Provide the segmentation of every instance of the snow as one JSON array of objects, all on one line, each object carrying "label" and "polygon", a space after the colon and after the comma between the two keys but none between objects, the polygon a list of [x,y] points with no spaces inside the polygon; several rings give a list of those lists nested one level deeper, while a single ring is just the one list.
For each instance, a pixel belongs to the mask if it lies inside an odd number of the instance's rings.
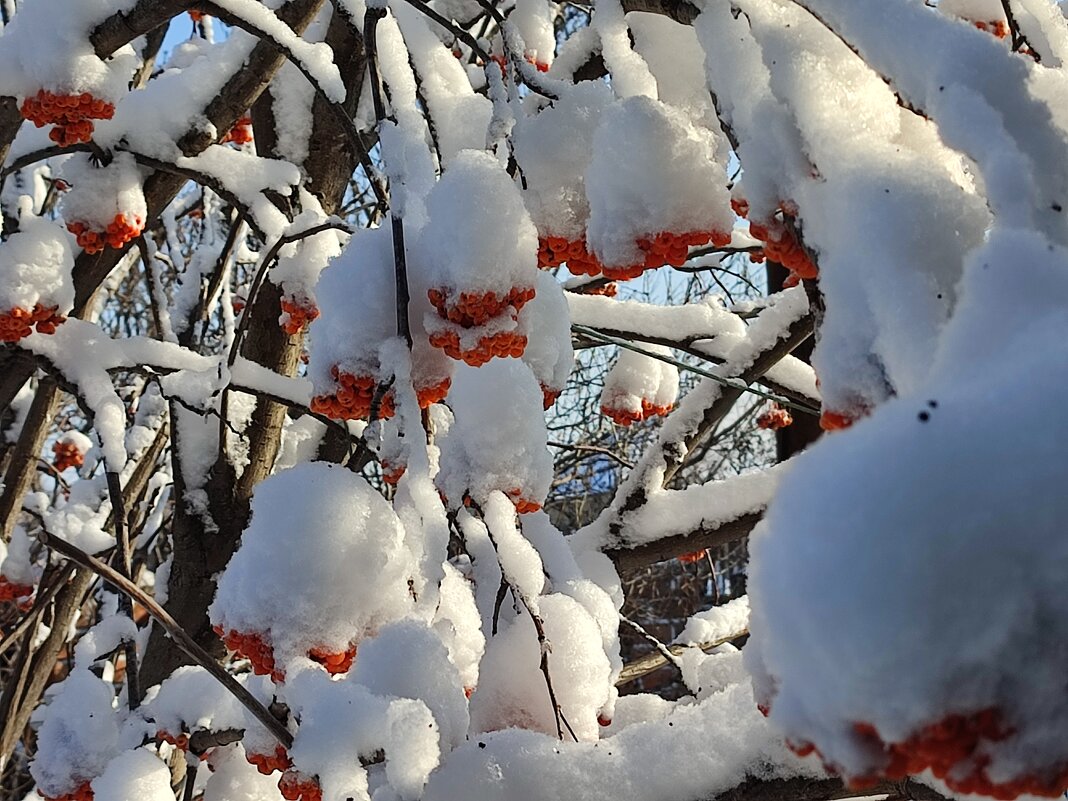
[{"label": "snow", "polygon": [[814,771],[789,754],[779,738],[756,711],[750,689],[745,683],[734,685],[699,704],[674,705],[669,716],[660,711],[647,721],[635,722],[615,736],[595,742],[569,743],[538,732],[511,730],[478,736],[448,759],[432,777],[424,795],[425,801],[440,801],[460,797],[477,801],[559,801],[578,798],[594,801],[627,798],[674,801],[680,798],[711,798],[746,779],[814,775]]},{"label": "snow", "polygon": [[[993,710],[1009,735],[978,740],[990,780],[1019,789],[1029,776],[1050,776],[1063,761],[1063,752],[1047,734],[1065,722],[1066,708],[1050,671],[1063,602],[1054,577],[1065,558],[1056,522],[1064,513],[1059,487],[1068,476],[1056,445],[1064,435],[1062,420],[1042,413],[1048,398],[1068,381],[1063,365],[1049,363],[1034,343],[1056,341],[1068,330],[1064,309],[1066,252],[1033,233],[995,230],[986,245],[967,260],[958,308],[941,335],[929,378],[912,392],[886,402],[846,435],[828,437],[790,464],[764,522],[751,539],[752,640],[745,652],[773,721],[795,742],[811,742],[849,777],[883,770],[885,758],[854,731],[855,721],[870,723],[885,742],[900,744],[950,715]],[[977,767],[965,758],[948,780],[952,788],[967,792]],[[976,576],[998,575],[1003,586],[993,594]]]},{"label": "snow", "polygon": [[[541,652],[533,621],[524,613],[516,618],[489,641],[481,669],[479,685],[471,699],[472,734],[511,728],[520,728],[555,736],[557,723],[540,666]],[[550,647],[548,666],[561,712],[580,741],[596,740],[599,735],[597,714],[610,694],[610,666],[603,649],[600,630],[594,620],[577,601],[558,592],[539,598],[539,610]]]},{"label": "snow", "polygon": [[[85,0],[73,6],[63,0],[43,0],[22,8],[4,31],[3,45],[0,49],[0,95],[26,98],[42,88],[61,94],[79,94],[86,92],[112,102],[124,93],[137,60],[131,48],[124,48],[109,59],[98,56],[89,41],[89,35],[96,26],[113,14],[131,11],[137,0]],[[40,57],[46,50],[54,53],[48,60]]]},{"label": "snow", "polygon": [[427,198],[428,223],[420,235],[416,253],[425,262],[429,285],[455,291],[492,292],[502,298],[514,287],[523,288],[532,287],[536,279],[537,233],[524,207],[520,192],[497,160],[487,153],[469,150],[460,153]]},{"label": "snow", "polygon": [[[341,467],[322,463],[309,463],[275,474],[258,486],[252,501],[252,519],[238,550],[219,580],[217,594],[208,612],[214,624],[228,631],[265,636],[273,648],[274,661],[283,672],[290,661],[304,656],[313,649],[342,652],[389,621],[403,615],[410,602],[405,584],[410,559],[403,546],[403,530],[393,510],[364,480]],[[297,534],[300,538],[301,560],[279,560],[277,556]]]},{"label": "snow", "polygon": [[37,754],[30,767],[30,772],[38,788],[46,796],[57,797],[73,791],[84,782],[90,781],[103,774],[117,748],[119,739],[119,720],[113,709],[114,694],[111,686],[91,673],[86,667],[78,667],[63,681],[44,713],[42,722],[37,732]]},{"label": "snow", "polygon": [[170,801],[174,796],[170,784],[170,769],[159,757],[144,749],[123,752],[110,762],[102,775],[93,780],[92,785],[94,797],[116,801]]},{"label": "snow", "polygon": [[[724,168],[716,159],[716,139],[709,130],[695,125],[683,111],[645,96],[634,96],[610,106],[602,115],[593,140],[593,155],[584,180],[590,207],[588,238],[590,248],[605,265],[622,267],[646,261],[636,241],[662,233],[684,234],[709,231],[728,234],[733,226]],[[619,158],[620,153],[642,155]]]},{"label": "snow", "polygon": [[676,643],[693,646],[716,642],[743,634],[747,629],[750,609],[748,596],[742,596],[721,606],[717,606],[691,616],[687,621],[682,633],[675,639]]}]

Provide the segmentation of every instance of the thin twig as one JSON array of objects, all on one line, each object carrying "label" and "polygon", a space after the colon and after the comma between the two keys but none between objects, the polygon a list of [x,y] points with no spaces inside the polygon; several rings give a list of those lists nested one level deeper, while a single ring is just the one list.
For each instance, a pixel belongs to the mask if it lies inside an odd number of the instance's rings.
[{"label": "thin twig", "polygon": [[178,647],[197,664],[201,666],[229,690],[284,747],[289,748],[293,745],[293,736],[247,689],[240,684],[207,653],[174,619],[168,612],[138,586],[102,561],[48,532],[42,530],[37,536],[45,546],[94,573],[142,605],[153,619],[163,627]]}]

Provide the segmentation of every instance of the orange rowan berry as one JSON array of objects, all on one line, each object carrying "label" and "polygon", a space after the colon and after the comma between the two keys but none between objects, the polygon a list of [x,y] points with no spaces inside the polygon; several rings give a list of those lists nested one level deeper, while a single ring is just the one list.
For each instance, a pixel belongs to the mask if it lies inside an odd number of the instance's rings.
[{"label": "orange rowan berry", "polygon": [[758,417],[756,422],[758,429],[776,431],[789,426],[793,423],[792,415],[784,408],[776,404],[772,404],[770,408],[765,411]]},{"label": "orange rowan berry", "polygon": [[72,443],[58,441],[53,444],[52,449],[55,457],[53,463],[56,470],[60,472],[72,467],[76,468],[82,466],[84,462],[84,454]]},{"label": "orange rowan berry", "polygon": [[329,674],[334,675],[345,673],[351,668],[357,653],[357,648],[356,644],[352,644],[343,652],[334,652],[324,648],[313,648],[308,653],[309,658],[319,664],[323,665]]},{"label": "orange rowan berry", "polygon": [[263,775],[268,775],[276,771],[284,771],[291,767],[292,763],[287,751],[284,746],[277,744],[272,754],[263,754],[251,751],[246,748],[245,755],[248,762],[256,767],[259,773]]},{"label": "orange rowan berry", "polygon": [[703,549],[700,550],[680,555],[675,558],[683,564],[691,564],[704,561],[706,556],[707,551]]},{"label": "orange rowan berry", "polygon": [[0,602],[18,602],[20,599],[32,596],[35,588],[31,585],[27,585],[11,582],[4,576],[0,574]]},{"label": "orange rowan berry", "polygon": [[320,312],[317,306],[309,300],[300,300],[285,296],[281,301],[281,309],[283,313],[282,329],[289,335],[294,335],[300,332],[305,326],[319,317]]},{"label": "orange rowan berry", "polygon": [[41,793],[42,798],[46,801],[93,801],[94,795],[90,781],[84,781],[75,788],[75,789],[68,793],[57,796],[51,796]]},{"label": "orange rowan berry", "polygon": [[222,140],[222,144],[229,143],[233,143],[239,145],[243,145],[253,141],[253,136],[252,119],[250,115],[242,115],[235,123]]},{"label": "orange rowan berry", "polygon": [[278,784],[280,793],[286,801],[322,801],[322,793],[321,788],[316,778],[309,777],[297,770],[289,769],[282,774]]}]

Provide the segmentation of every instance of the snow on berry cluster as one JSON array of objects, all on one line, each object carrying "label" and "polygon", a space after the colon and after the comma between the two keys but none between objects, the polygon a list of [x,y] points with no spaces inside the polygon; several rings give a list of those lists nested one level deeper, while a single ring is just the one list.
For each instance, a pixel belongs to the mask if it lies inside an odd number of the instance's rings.
[{"label": "snow on berry cluster", "polygon": [[436,481],[450,504],[458,507],[468,495],[480,504],[496,489],[511,499],[520,514],[540,509],[548,492],[552,476],[552,460],[546,444],[547,434],[542,415],[544,400],[543,392],[529,367],[518,360],[495,360],[481,368],[457,367],[450,401],[455,418],[446,435],[441,438],[441,469]]},{"label": "snow on berry cluster", "polygon": [[[645,419],[667,415],[673,408],[678,395],[679,381],[678,368],[668,362],[629,349],[621,348],[617,360],[606,377],[600,400],[600,411],[620,425],[628,426]],[[656,345],[643,345],[642,350],[672,359],[671,349]]]},{"label": "snow on berry cluster", "polygon": [[[404,529],[389,504],[361,478],[338,466],[317,463],[300,465],[267,479],[257,490],[252,503],[252,519],[239,548],[219,580],[217,593],[209,613],[213,625],[229,648],[251,661],[254,671],[282,681],[292,661],[307,658],[334,674],[348,671],[356,654],[356,645],[386,621],[402,616],[410,605],[406,582],[410,556],[404,544]],[[299,558],[282,557],[291,547],[299,553]]]},{"label": "snow on berry cluster", "polygon": [[34,326],[39,333],[52,334],[73,306],[74,290],[71,274],[73,256],[68,235],[56,224],[33,215],[28,205],[23,203],[19,229],[5,240],[0,252],[0,342],[16,342],[32,333]]},{"label": "snow on berry cluster", "polygon": [[[1055,444],[1068,434],[1064,422],[1042,415],[1050,396],[1068,384],[1066,366],[1046,364],[1036,340],[1059,341],[1068,331],[1061,299],[1068,296],[1068,250],[1032,232],[994,230],[987,244],[968,258],[960,300],[940,339],[929,378],[911,392],[882,404],[844,435],[827,438],[800,456],[796,468],[786,474],[764,523],[751,539],[752,638],[744,651],[761,703],[798,753],[817,753],[826,766],[858,786],[930,770],[955,792],[1011,799],[1023,794],[1057,797],[1068,788],[1068,749],[1055,733],[1068,725],[1060,648],[1068,615],[1058,576],[1068,556],[1060,522],[1067,511],[1060,488],[1068,474]],[[1003,465],[1027,463],[1027,471],[1006,471]],[[995,576],[996,592],[976,577]],[[1026,265],[1027,280],[1021,285],[1019,265]]]},{"label": "snow on berry cluster", "polygon": [[132,155],[120,152],[114,154],[107,164],[97,165],[88,155],[76,154],[64,163],[61,175],[70,188],[61,201],[61,212],[69,230],[76,236],[78,244],[87,253],[96,254],[108,247],[120,249],[141,234],[147,218],[147,208],[142,189],[142,175]]},{"label": "snow on berry cluster", "polygon": [[427,280],[426,294],[435,311],[423,317],[431,344],[452,358],[477,367],[496,357],[519,357],[524,353],[528,337],[519,315],[525,304],[534,298],[537,272],[537,233],[526,211],[519,190],[501,165],[488,153],[463,150],[427,196],[428,223],[421,229],[416,253]]},{"label": "snow on berry cluster", "polygon": [[627,279],[641,274],[644,270],[668,264],[678,266],[685,262],[689,246],[708,244],[723,246],[730,242],[733,225],[725,170],[716,157],[718,143],[710,130],[694,123],[684,111],[647,97],[637,96],[617,102],[605,111],[593,139],[593,155],[584,181],[591,211],[587,236],[589,247],[602,265],[602,274],[611,279]]},{"label": "snow on berry cluster", "polygon": [[[395,414],[393,389],[385,387],[393,377],[381,364],[380,350],[386,342],[397,335],[396,279],[392,230],[387,226],[363,230],[355,234],[343,252],[324,271],[315,289],[316,296],[321,299],[321,315],[310,327],[310,351],[309,374],[314,387],[312,410],[336,419],[369,419],[378,397],[377,417],[383,420]],[[430,308],[418,263],[410,263],[409,275],[412,301],[409,316],[413,336],[412,373],[420,406],[425,408],[444,399],[450,388],[452,362],[430,345],[420,323]]]}]

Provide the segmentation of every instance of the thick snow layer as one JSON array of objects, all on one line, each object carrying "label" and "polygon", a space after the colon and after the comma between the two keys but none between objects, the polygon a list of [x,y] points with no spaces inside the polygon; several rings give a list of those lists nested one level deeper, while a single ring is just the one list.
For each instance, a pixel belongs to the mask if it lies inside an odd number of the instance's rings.
[{"label": "thick snow layer", "polygon": [[93,675],[85,666],[74,669],[63,682],[43,713],[43,720],[37,733],[37,753],[30,767],[30,772],[40,791],[51,798],[75,791],[80,785],[101,775],[117,749],[119,738],[119,718],[113,709],[114,695],[111,685]]},{"label": "thick snow layer", "polygon": [[16,307],[31,312],[38,303],[47,308],[57,305],[59,315],[70,311],[74,301],[74,288],[70,272],[73,266],[72,244],[71,237],[55,223],[26,213],[21,218],[18,231],[6,239],[0,249],[0,313],[5,313]]},{"label": "thick snow layer", "polygon": [[[239,548],[220,579],[217,594],[209,612],[212,622],[227,631],[264,635],[273,647],[276,664],[284,669],[287,661],[317,648],[340,653],[387,622],[403,615],[410,603],[406,582],[410,556],[403,546],[403,530],[390,505],[361,478],[339,466],[311,462],[271,476],[258,487],[252,502],[252,519]],[[280,558],[294,541],[299,542],[300,559]]]},{"label": "thick snow layer", "polygon": [[149,751],[141,748],[121,753],[110,762],[102,775],[93,780],[92,787],[94,797],[111,801],[170,801],[175,797],[170,785],[170,771],[166,763]]},{"label": "thick snow layer", "polygon": [[[509,728],[527,729],[556,736],[557,722],[540,666],[542,652],[531,615],[521,614],[489,641],[481,668],[479,685],[471,699],[471,722],[473,734]],[[603,649],[601,633],[595,621],[577,601],[565,595],[554,593],[539,598],[539,608],[549,646],[548,667],[562,715],[580,741],[597,740],[599,730],[597,714],[608,699],[611,689],[609,661]]]},{"label": "thick snow layer", "polygon": [[511,497],[538,504],[544,502],[552,477],[552,458],[547,446],[547,433],[541,412],[543,405],[542,391],[530,369],[523,362],[511,359],[496,359],[479,368],[461,366],[457,368],[450,397],[455,419],[450,431],[440,439],[441,471],[436,480],[451,504],[460,505],[465,491],[480,503],[494,490],[500,490]]},{"label": "thick snow layer", "polygon": [[[757,676],[758,696],[771,706],[771,718],[795,743],[813,742],[826,760],[854,778],[888,770],[888,754],[856,729],[858,723],[872,726],[874,735],[910,755],[913,739],[956,714],[975,723],[978,712],[993,715],[999,733],[987,729],[947,776],[951,787],[967,791],[976,777],[1002,785],[1014,796],[1031,778],[1055,788],[1066,757],[1062,740],[1050,734],[1068,725],[1068,708],[1061,688],[1059,646],[1067,616],[1059,581],[1068,558],[1062,534],[1068,466],[1058,446],[1068,433],[1064,419],[1046,414],[1049,400],[1068,388],[1066,364],[1048,359],[1041,343],[1060,342],[1068,332],[1068,252],[1031,233],[996,231],[965,267],[960,303],[944,331],[928,378],[911,393],[887,402],[848,433],[827,438],[790,464],[766,519],[751,540],[752,641],[744,651]],[[979,576],[999,576],[996,593]]]},{"label": "thick snow layer", "polygon": [[698,704],[673,704],[669,715],[657,708],[647,721],[635,722],[613,737],[594,742],[573,743],[535,732],[511,730],[477,736],[453,754],[432,777],[424,796],[425,801],[447,801],[460,797],[474,801],[612,801],[621,798],[675,801],[681,798],[710,798],[737,785],[747,777],[770,778],[815,774],[811,768],[789,754],[778,736],[756,710],[749,687],[738,683]]},{"label": "thick snow layer", "polygon": [[475,151],[462,151],[427,198],[428,223],[420,235],[417,257],[425,261],[429,285],[450,290],[473,292],[493,292],[503,298],[513,287],[528,288],[535,284],[537,264],[537,233],[526,211],[520,192],[500,163],[491,154]]},{"label": "thick snow layer", "polygon": [[385,627],[361,647],[352,679],[377,695],[422,700],[430,710],[440,731],[442,750],[450,750],[462,744],[466,738],[469,722],[464,686],[459,672],[450,659],[450,654],[437,631],[416,620],[405,620]]},{"label": "thick snow layer", "polygon": [[514,131],[514,153],[526,180],[526,188],[523,194],[527,207],[540,235],[560,237],[573,241],[584,241],[589,212],[584,182],[587,168],[593,155],[593,136],[602,113],[612,100],[611,91],[601,82],[585,82],[578,85],[557,102],[519,120]]},{"label": "thick snow layer", "polygon": [[716,139],[708,129],[695,125],[683,111],[642,95],[614,103],[602,114],[593,141],[593,155],[584,180],[590,207],[588,238],[590,248],[606,266],[642,264],[645,258],[636,241],[662,233],[684,234],[712,231],[729,234],[733,224],[724,166],[716,160]]}]

